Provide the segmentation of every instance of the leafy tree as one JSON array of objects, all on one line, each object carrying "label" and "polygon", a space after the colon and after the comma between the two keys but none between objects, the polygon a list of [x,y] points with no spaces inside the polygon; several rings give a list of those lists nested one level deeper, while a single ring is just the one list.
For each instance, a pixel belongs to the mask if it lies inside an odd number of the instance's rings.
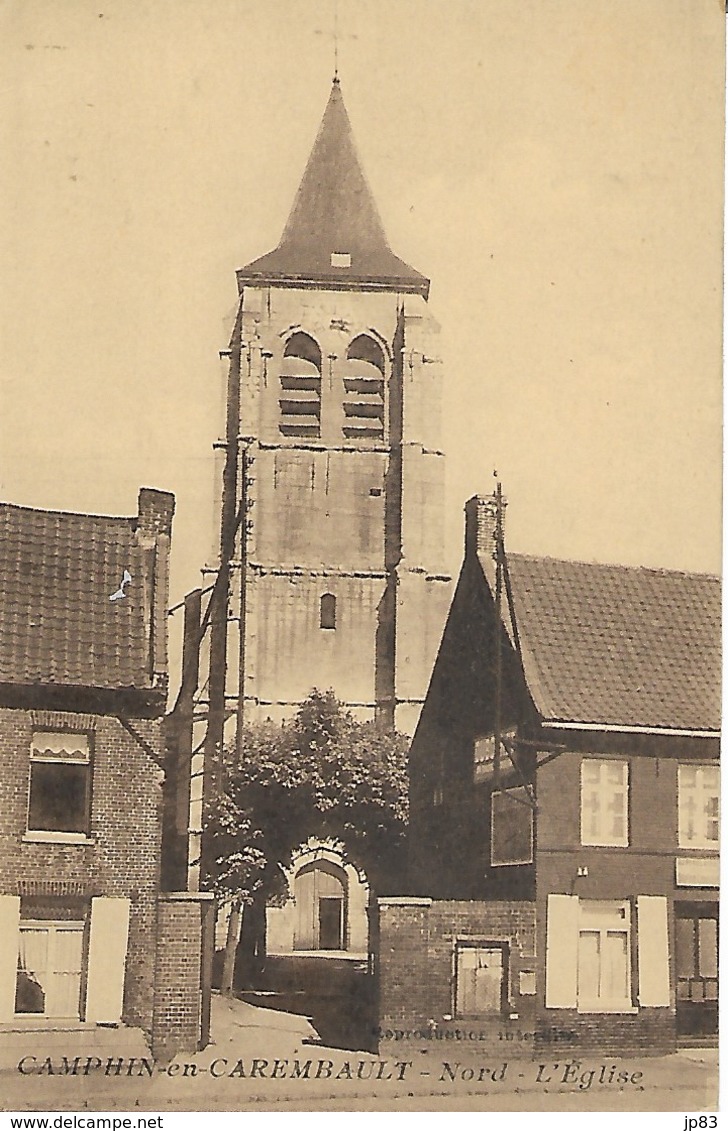
[{"label": "leafy tree", "polygon": [[291,722],[280,725],[269,723],[249,726],[243,735],[243,759],[237,764],[231,751],[226,752],[225,784],[211,823],[214,886],[219,896],[241,902],[245,907],[241,945],[251,970],[265,958],[265,902],[286,895],[285,871],[297,849],[311,837],[334,839],[346,859],[365,872],[371,887],[381,894],[401,888],[407,817],[407,738],[372,722],[358,723],[330,692],[313,691]]}]

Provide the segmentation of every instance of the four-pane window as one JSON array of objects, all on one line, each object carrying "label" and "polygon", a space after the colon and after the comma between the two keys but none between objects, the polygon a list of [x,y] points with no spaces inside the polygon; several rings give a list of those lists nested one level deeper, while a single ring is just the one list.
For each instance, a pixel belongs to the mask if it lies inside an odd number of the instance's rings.
[{"label": "four-pane window", "polygon": [[628,846],[628,763],[624,761],[587,758],[582,761],[581,770],[581,841],[582,845],[617,846]]},{"label": "four-pane window", "polygon": [[678,772],[679,847],[684,848],[717,848],[719,840],[719,800],[720,790],[719,771],[718,766],[679,764]]}]

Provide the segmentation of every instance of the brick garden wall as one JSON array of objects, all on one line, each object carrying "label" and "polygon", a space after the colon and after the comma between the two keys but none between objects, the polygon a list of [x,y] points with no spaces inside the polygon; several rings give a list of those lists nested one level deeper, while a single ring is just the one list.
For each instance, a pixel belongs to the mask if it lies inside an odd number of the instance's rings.
[{"label": "brick garden wall", "polygon": [[[535,904],[528,902],[438,901],[402,898],[378,900],[378,926],[375,932],[379,1027],[384,1040],[391,1039],[394,1033],[432,1031],[432,1023],[442,1032],[460,1029],[477,1032],[477,1047],[502,1046],[503,1040],[518,1041],[520,1052],[531,1045],[534,1026],[535,995],[521,992],[521,972],[535,972]],[[456,940],[497,941],[509,943],[509,975],[508,996],[513,1009],[506,1014],[473,1021],[454,1019],[453,982],[453,959]]]},{"label": "brick garden wall", "polygon": [[159,897],[157,912],[157,965],[156,969],[152,1047],[155,1057],[169,1060],[179,1051],[193,1051],[197,1049],[200,1035],[200,1013],[201,1005],[200,982],[202,936],[200,903],[195,893],[166,893]]},{"label": "brick garden wall", "polygon": [[541,1052],[547,1049],[584,1054],[615,1056],[640,1056],[663,1055],[675,1051],[676,1045],[674,1010],[640,1008],[638,1014],[580,1014],[576,1010],[558,1009],[545,1010],[539,1006],[536,1043],[536,1049]]}]

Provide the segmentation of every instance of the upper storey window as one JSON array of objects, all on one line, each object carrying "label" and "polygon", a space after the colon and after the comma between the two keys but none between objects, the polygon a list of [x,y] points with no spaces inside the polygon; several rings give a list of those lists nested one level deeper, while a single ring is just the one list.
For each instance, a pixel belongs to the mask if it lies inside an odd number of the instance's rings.
[{"label": "upper storey window", "polygon": [[30,793],[29,799],[28,831],[81,834],[88,834],[90,817],[91,767],[88,735],[68,733],[34,732],[31,752]]},{"label": "upper storey window", "polygon": [[347,439],[353,439],[381,441],[384,437],[384,355],[381,347],[375,340],[367,335],[360,335],[351,342],[347,352],[346,375],[344,379],[344,434]]},{"label": "upper storey window", "polygon": [[624,761],[586,758],[581,763],[581,841],[582,845],[615,846],[626,847],[628,843],[628,763]]},{"label": "upper storey window", "polygon": [[679,847],[686,848],[718,849],[719,835],[720,777],[718,765],[678,764],[678,775]]},{"label": "upper storey window", "polygon": [[313,338],[302,332],[296,332],[286,343],[280,376],[280,395],[279,400],[280,412],[279,431],[283,436],[314,439],[320,437],[321,399],[321,350]]}]

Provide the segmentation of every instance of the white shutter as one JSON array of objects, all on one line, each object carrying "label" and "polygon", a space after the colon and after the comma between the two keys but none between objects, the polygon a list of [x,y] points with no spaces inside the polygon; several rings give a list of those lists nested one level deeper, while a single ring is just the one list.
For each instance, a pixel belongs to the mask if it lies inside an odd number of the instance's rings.
[{"label": "white shutter", "polygon": [[120,1021],[122,1012],[129,919],[129,900],[125,898],[92,898],[85,1019],[90,1022],[115,1023]]},{"label": "white shutter", "polygon": [[577,975],[579,924],[579,900],[577,896],[550,894],[548,898],[546,945],[546,1008],[575,1008],[577,1004]]},{"label": "white shutter", "polygon": [[0,895],[0,1023],[13,1019],[15,1008],[15,994],[17,974],[19,936],[20,898],[12,895]]},{"label": "white shutter", "polygon": [[670,1006],[670,994],[667,899],[663,896],[639,896],[637,900],[637,932],[639,985],[638,996],[640,1005],[653,1007]]}]

